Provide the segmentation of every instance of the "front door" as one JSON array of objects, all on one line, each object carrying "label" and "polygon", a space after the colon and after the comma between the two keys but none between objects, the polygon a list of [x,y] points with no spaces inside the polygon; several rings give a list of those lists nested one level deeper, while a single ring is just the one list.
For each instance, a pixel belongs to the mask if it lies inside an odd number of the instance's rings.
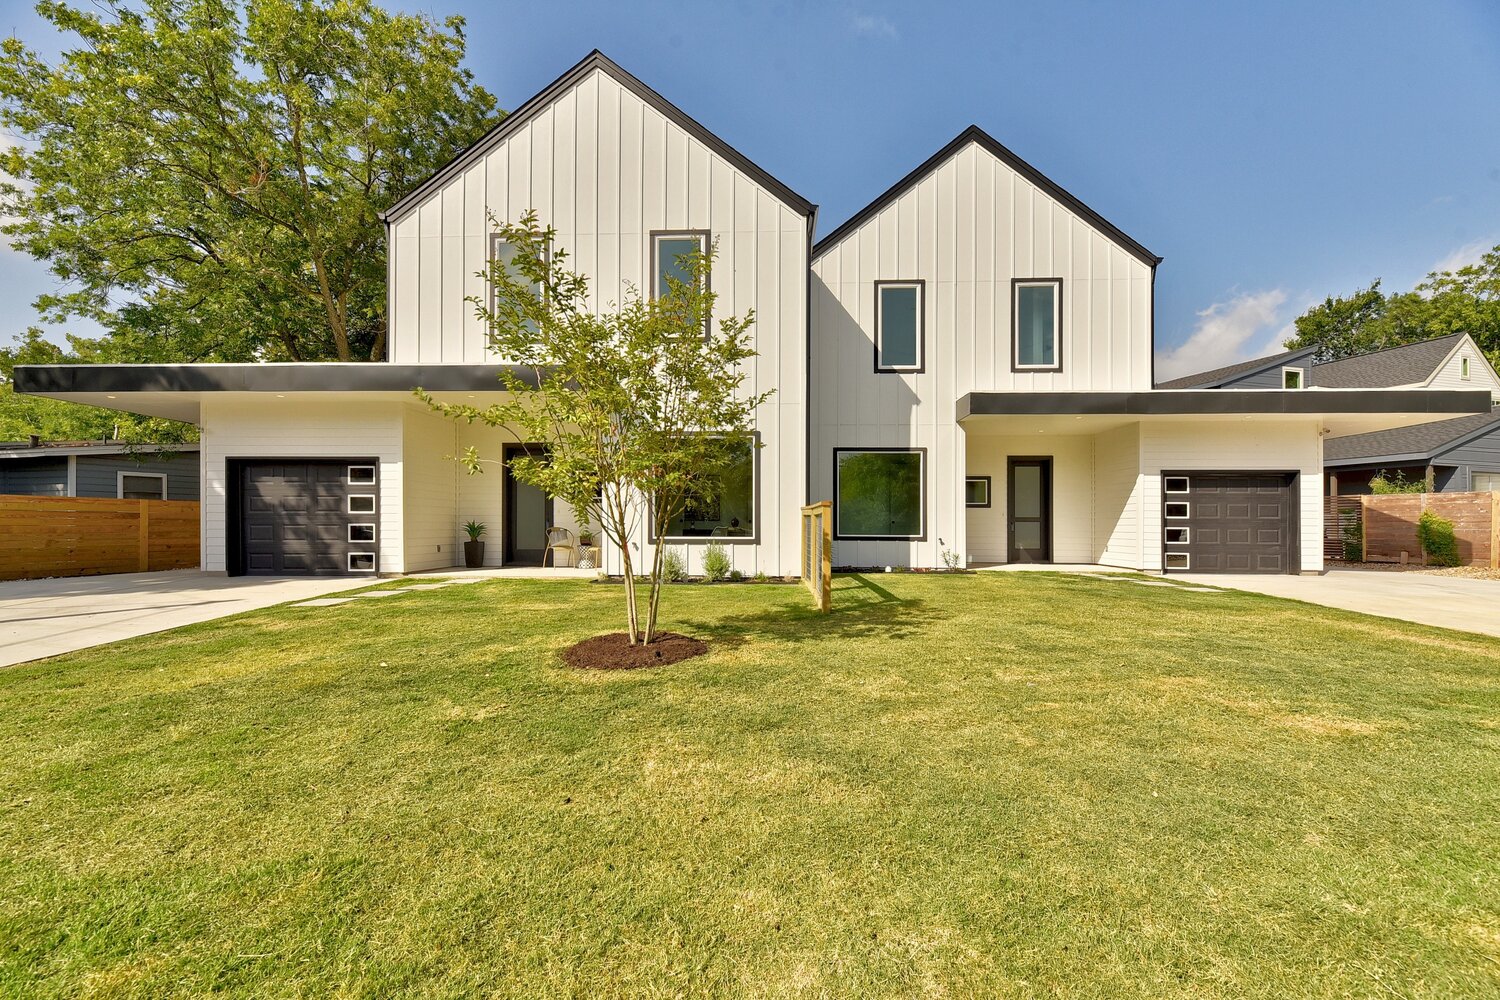
[{"label": "front door", "polygon": [[540,445],[506,445],[503,450],[504,478],[504,501],[503,562],[512,565],[541,565],[546,545],[546,533],[552,522],[553,500],[537,487],[519,482],[512,473],[511,463],[514,458],[525,455],[545,455],[545,447]]},{"label": "front door", "polygon": [[1050,458],[1013,458],[1008,460],[1008,561],[1028,563],[1051,561],[1052,462]]}]

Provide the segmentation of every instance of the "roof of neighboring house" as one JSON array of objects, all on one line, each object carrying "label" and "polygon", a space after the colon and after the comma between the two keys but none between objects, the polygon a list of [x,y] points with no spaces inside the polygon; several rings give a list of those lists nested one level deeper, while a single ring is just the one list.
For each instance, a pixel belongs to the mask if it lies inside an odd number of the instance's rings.
[{"label": "roof of neighboring house", "polygon": [[1154,269],[1162,260],[1069,192],[975,125],[971,125],[960,134],[878,197],[815,244],[812,255],[815,259],[888,205],[968,144],[975,143],[1087,222],[1127,252]]},{"label": "roof of neighboring house", "polygon": [[383,221],[391,223],[406,215],[433,192],[480,158],[595,70],[602,71],[772,193],[802,216],[813,216],[816,206],[769,173],[596,49],[569,70],[504,118],[480,138],[380,215]]},{"label": "roof of neighboring house", "polygon": [[1461,332],[1420,342],[1398,346],[1317,365],[1313,369],[1311,381],[1315,386],[1337,388],[1377,388],[1426,383],[1466,334]]},{"label": "roof of neighboring house", "polygon": [[1266,370],[1290,365],[1306,360],[1316,348],[1303,348],[1270,356],[1245,361],[1208,371],[1159,382],[1155,386],[1160,389],[1216,388],[1230,381]]},{"label": "roof of neighboring house", "polygon": [[1428,423],[1419,424],[1339,438],[1330,438],[1324,441],[1324,465],[1374,463],[1383,461],[1425,459],[1450,449],[1465,441],[1500,428],[1500,406],[1489,412]]},{"label": "roof of neighboring house", "polygon": [[169,445],[153,444],[135,444],[114,440],[0,442],[0,460],[85,454],[111,455],[134,453],[151,453],[163,451],[178,452],[198,452],[200,448],[199,442],[189,442]]}]

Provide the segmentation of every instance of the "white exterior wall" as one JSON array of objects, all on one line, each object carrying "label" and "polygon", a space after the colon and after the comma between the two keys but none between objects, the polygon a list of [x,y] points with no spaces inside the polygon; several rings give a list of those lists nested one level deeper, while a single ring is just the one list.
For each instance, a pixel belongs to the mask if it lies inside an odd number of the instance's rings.
[{"label": "white exterior wall", "polygon": [[1161,570],[1162,471],[1296,471],[1300,493],[1299,526],[1300,567],[1303,572],[1320,572],[1323,568],[1322,543],[1322,442],[1319,419],[1274,421],[1263,420],[1226,422],[1201,421],[1143,422],[1140,427],[1141,476],[1139,493],[1142,506],[1142,569]]},{"label": "white exterior wall", "polygon": [[1138,568],[1142,565],[1141,549],[1142,523],[1140,446],[1141,430],[1137,423],[1097,434],[1095,441],[1094,536],[1093,560],[1103,565]]},{"label": "white exterior wall", "polygon": [[[500,361],[488,349],[484,328],[466,297],[487,293],[479,273],[485,266],[491,229],[486,214],[513,221],[534,207],[542,224],[557,229],[556,245],[569,253],[569,268],[590,276],[596,309],[624,299],[631,287],[650,290],[650,232],[666,230],[708,230],[719,244],[712,279],[719,315],[757,313],[753,333],[758,357],[752,360],[744,392],[776,391],[755,417],[764,447],[760,458],[758,544],[729,546],[738,569],[771,573],[796,573],[800,507],[805,499],[805,417],[808,237],[807,219],[603,71],[595,69],[392,226],[390,359],[396,363],[480,363]],[[499,549],[498,520],[491,525],[490,548]]]},{"label": "white exterior wall", "polygon": [[[813,395],[810,499],[833,498],[833,448],[896,446],[928,449],[926,540],[911,542],[835,542],[835,562],[841,565],[941,565],[941,550],[961,543],[966,521],[962,490],[967,449],[956,421],[956,401],[970,391],[1130,391],[1151,389],[1151,268],[983,148],[970,142],[838,243],[823,249],[813,265]],[[1011,279],[1062,278],[1061,372],[1011,372]],[[919,374],[874,372],[875,280],[923,279],[925,370]]]},{"label": "white exterior wall", "polygon": [[989,436],[970,433],[967,440],[965,476],[989,476],[991,480],[991,508],[965,508],[967,527],[967,552],[970,563],[1002,563],[1008,561],[1008,508],[1007,467],[1009,458],[1051,458],[1053,495],[1052,526],[1052,561],[1058,563],[1093,563],[1093,507],[1095,448],[1092,436]]},{"label": "white exterior wall", "polygon": [[233,458],[308,459],[374,458],[378,460],[379,526],[379,573],[405,572],[403,508],[403,404],[350,398],[312,400],[270,396],[264,393],[206,395],[201,405],[201,565],[206,572],[225,572],[229,532],[227,502],[227,460]]},{"label": "white exterior wall", "polygon": [[[1428,385],[1429,389],[1446,389],[1488,390],[1493,393],[1500,393],[1500,380],[1484,355],[1476,347],[1470,338],[1464,337],[1457,348],[1433,376]],[[1470,379],[1464,380],[1462,376],[1462,361],[1466,358],[1470,361]]]},{"label": "white exterior wall", "polygon": [[461,536],[457,511],[457,477],[461,469],[451,456],[458,454],[456,422],[434,413],[424,407],[407,404],[403,414],[403,456],[404,506],[403,531],[405,571],[409,572],[463,565],[463,553],[458,541]]}]

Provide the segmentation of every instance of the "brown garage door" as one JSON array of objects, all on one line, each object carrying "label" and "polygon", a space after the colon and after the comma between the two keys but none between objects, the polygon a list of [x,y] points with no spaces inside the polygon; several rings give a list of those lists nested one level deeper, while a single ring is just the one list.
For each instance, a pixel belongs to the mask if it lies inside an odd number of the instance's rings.
[{"label": "brown garage door", "polygon": [[1169,472],[1163,474],[1163,565],[1167,572],[1290,574],[1296,564],[1295,473],[1235,473]]},{"label": "brown garage door", "polygon": [[236,463],[239,531],[231,571],[251,575],[336,575],[374,573],[378,565],[378,463],[370,458],[309,461],[248,460]]}]

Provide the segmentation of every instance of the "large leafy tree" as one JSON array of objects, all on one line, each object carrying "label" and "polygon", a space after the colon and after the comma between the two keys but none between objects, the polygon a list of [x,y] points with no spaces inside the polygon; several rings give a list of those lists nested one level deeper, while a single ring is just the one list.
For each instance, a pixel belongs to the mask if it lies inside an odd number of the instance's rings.
[{"label": "large leafy tree", "polygon": [[14,246],[49,263],[65,289],[37,302],[45,318],[59,323],[75,315],[97,319],[110,331],[114,352],[140,361],[381,359],[387,342],[385,233],[376,215],[494,123],[496,102],[460,66],[465,46],[462,21],[386,12],[370,0],[101,0],[86,10],[43,0],[36,9],[74,44],[52,65],[13,37],[0,44],[0,124],[20,140],[1,155],[0,211]]},{"label": "large leafy tree", "polygon": [[[648,300],[632,289],[623,304],[592,310],[587,279],[567,268],[567,251],[553,247],[554,230],[541,228],[533,211],[514,223],[491,222],[515,255],[507,262],[492,260],[484,273],[492,293],[488,299],[470,299],[486,324],[490,347],[520,370],[503,369],[499,379],[509,395],[504,402],[485,407],[443,402],[418,389],[419,397],[450,418],[504,428],[519,441],[546,444],[547,455],[512,459],[513,475],[569,505],[582,523],[597,524],[621,556],[629,642],[651,643],[656,634],[663,575],[664,536],[689,503],[710,504],[721,495],[750,438],[756,409],[772,394],[745,391],[748,362],[755,357],[749,334],[755,315],[722,318],[710,335],[704,336],[715,298],[708,280],[715,250],[679,258],[684,280],[668,276],[668,294]],[[645,528],[654,541],[648,563],[638,565],[633,548]],[[460,457],[472,474],[482,472],[488,460],[471,447]],[[636,590],[637,576],[647,577],[650,592],[643,616]]]},{"label": "large leafy tree", "polygon": [[1454,270],[1432,273],[1412,291],[1393,294],[1382,292],[1380,280],[1348,296],[1328,298],[1295,320],[1297,335],[1287,343],[1288,348],[1317,347],[1319,359],[1325,361],[1459,332],[1469,332],[1493,363],[1500,364],[1500,246],[1495,247],[1477,263]]}]

